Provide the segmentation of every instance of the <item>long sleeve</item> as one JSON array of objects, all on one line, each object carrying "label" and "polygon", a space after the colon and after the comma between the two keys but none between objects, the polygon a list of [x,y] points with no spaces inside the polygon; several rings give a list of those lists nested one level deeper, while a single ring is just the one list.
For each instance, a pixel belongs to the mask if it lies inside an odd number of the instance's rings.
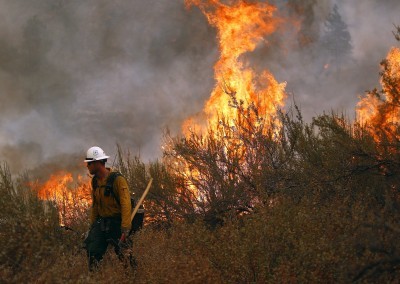
[{"label": "long sleeve", "polygon": [[130,220],[132,208],[131,203],[130,191],[129,190],[128,184],[125,178],[121,176],[118,176],[115,181],[114,186],[119,197],[121,209],[121,218],[122,220],[121,225],[121,229],[125,230],[129,230],[131,227],[131,220]]}]

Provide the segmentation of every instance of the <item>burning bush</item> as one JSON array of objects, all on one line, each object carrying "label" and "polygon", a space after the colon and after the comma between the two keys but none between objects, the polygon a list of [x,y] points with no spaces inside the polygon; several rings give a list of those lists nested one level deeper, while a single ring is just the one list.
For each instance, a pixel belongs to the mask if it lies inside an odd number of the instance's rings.
[{"label": "burning bush", "polygon": [[[107,255],[98,274],[88,275],[85,254],[79,248],[81,239],[75,233],[59,231],[57,206],[47,206],[27,189],[26,178],[14,183],[6,166],[1,167],[1,213],[2,231],[0,235],[1,248],[1,277],[10,281],[62,281],[64,274],[71,281],[132,281],[152,283],[166,281],[230,283],[235,282],[347,282],[351,280],[362,280],[378,282],[394,282],[398,275],[400,248],[397,241],[399,229],[397,220],[400,216],[399,179],[399,147],[384,151],[382,145],[364,125],[351,123],[342,116],[325,114],[315,117],[309,125],[302,120],[300,111],[277,114],[278,125],[267,122],[259,116],[256,106],[245,107],[232,96],[231,105],[239,112],[233,128],[222,119],[218,128],[205,136],[194,134],[188,137],[172,139],[164,160],[146,165],[137,158],[120,159],[118,165],[139,195],[150,175],[155,179],[146,205],[150,218],[145,224],[167,224],[167,226],[148,226],[134,237],[134,251],[138,264],[136,270],[125,269],[111,253]],[[82,228],[88,225],[82,220]]]}]

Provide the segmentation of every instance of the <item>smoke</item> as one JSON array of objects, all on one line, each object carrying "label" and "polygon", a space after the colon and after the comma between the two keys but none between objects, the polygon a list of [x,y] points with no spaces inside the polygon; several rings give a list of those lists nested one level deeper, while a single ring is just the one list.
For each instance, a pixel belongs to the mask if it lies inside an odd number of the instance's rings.
[{"label": "smoke", "polygon": [[287,91],[301,108],[306,119],[326,111],[342,112],[353,119],[355,114],[354,107],[361,96],[367,91],[379,86],[379,64],[385,57],[391,46],[398,44],[392,34],[395,24],[400,25],[400,18],[397,12],[400,7],[400,2],[395,0],[380,1],[376,0],[360,1],[326,0],[317,1],[313,0],[302,1],[298,0],[275,1],[280,8],[279,13],[286,21],[279,31],[269,41],[269,45],[259,48],[255,54],[249,57],[256,62],[264,62],[261,68],[269,68],[279,81],[287,81]]},{"label": "smoke", "polygon": [[0,92],[1,96],[0,115],[0,159],[6,161],[13,171],[53,165],[53,170],[76,164],[84,168],[83,159],[87,149],[94,145],[100,146],[114,158],[117,143],[146,160],[159,157],[161,153],[160,146],[163,131],[166,127],[173,133],[179,133],[181,123],[187,116],[199,111],[213,84],[212,68],[217,56],[214,31],[209,27],[199,11],[188,12],[181,1],[105,1],[20,0],[10,1],[0,1]]},{"label": "smoke", "polygon": [[[198,9],[185,10],[183,0],[115,0],[68,0],[0,0],[0,156],[0,160],[6,161],[14,172],[32,168],[35,173],[60,169],[85,169],[82,161],[87,149],[95,145],[102,147],[112,158],[116,151],[116,143],[147,160],[160,157],[163,131],[167,128],[174,134],[179,132],[183,120],[201,111],[213,88],[213,65],[218,59],[216,34]],[[331,109],[353,112],[358,96],[378,85],[379,64],[395,41],[392,35],[393,24],[400,24],[398,14],[400,3],[396,0],[345,1],[341,0],[275,0],[279,15],[285,22],[276,34],[267,39],[268,43],[245,57],[257,70],[269,69],[279,81],[288,81],[287,89],[294,97],[307,117]],[[351,48],[341,54],[323,47],[332,46],[327,23],[336,3],[339,16],[349,32]]]}]

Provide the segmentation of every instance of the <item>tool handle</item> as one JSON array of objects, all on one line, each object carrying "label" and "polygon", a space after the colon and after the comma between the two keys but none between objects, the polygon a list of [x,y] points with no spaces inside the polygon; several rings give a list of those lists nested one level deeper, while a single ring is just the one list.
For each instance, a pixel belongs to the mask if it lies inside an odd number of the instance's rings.
[{"label": "tool handle", "polygon": [[149,191],[150,188],[152,183],[153,178],[150,178],[150,180],[144,192],[139,200],[136,205],[131,215],[131,219],[131,223],[133,219],[139,208],[146,196]]}]

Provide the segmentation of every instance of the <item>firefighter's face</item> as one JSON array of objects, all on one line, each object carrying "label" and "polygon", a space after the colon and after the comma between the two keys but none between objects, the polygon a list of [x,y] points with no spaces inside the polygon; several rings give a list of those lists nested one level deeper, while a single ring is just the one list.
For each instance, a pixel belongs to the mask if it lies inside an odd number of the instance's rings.
[{"label": "firefighter's face", "polygon": [[90,174],[92,175],[96,174],[98,165],[100,163],[97,161],[93,161],[91,162],[87,162],[87,167],[89,171]]}]

